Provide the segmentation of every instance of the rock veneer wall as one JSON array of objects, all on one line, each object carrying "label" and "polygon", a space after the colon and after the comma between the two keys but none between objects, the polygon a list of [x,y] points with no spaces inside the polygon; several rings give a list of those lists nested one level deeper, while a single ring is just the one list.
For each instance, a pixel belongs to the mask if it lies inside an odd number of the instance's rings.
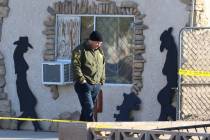
[{"label": "rock veneer wall", "polygon": [[[187,27],[188,25],[189,27],[192,19],[193,20],[192,22],[193,26],[192,24],[191,26],[195,27],[204,27],[208,25],[209,19],[207,18],[206,11],[205,0],[180,0],[184,3],[187,4],[187,11],[189,11],[189,22],[187,23]],[[193,4],[194,2],[194,6],[193,8]]]},{"label": "rock veneer wall", "polygon": [[194,21],[194,26],[199,27],[205,26],[204,27],[208,25],[208,19],[206,13],[205,5],[205,1],[203,0],[195,0],[194,16],[194,20],[193,23]]},{"label": "rock veneer wall", "polygon": [[1,33],[2,29],[3,19],[4,18],[8,17],[9,11],[10,10],[8,6],[8,1],[10,0],[0,0],[0,40],[1,38]]},{"label": "rock veneer wall", "polygon": [[[0,117],[10,117],[15,115],[15,113],[16,112],[12,111],[11,106],[11,102],[7,97],[7,93],[4,92],[4,88],[6,84],[5,78],[6,72],[4,60],[4,58],[1,52],[0,53]],[[15,128],[15,121],[5,120],[0,120],[0,128],[8,129],[12,129]]]},{"label": "rock veneer wall", "polygon": [[134,58],[133,61],[133,73],[132,77],[133,85],[131,89],[131,91],[137,94],[140,92],[142,87],[143,87],[142,78],[142,73],[144,68],[144,64],[145,60],[142,56],[145,50],[143,30],[147,29],[147,26],[143,24],[143,18],[146,16],[142,14],[141,13],[138,8],[138,4],[132,1],[125,1],[121,2],[119,6],[118,6],[116,2],[112,1],[108,1],[102,0],[104,1],[99,1],[99,0],[95,2],[94,1],[90,2],[87,0],[82,0],[79,2],[76,0],[66,0],[63,2],[59,1],[59,2],[54,3],[53,7],[48,7],[47,9],[50,15],[47,18],[44,22],[45,28],[44,32],[42,33],[46,35],[46,40],[45,49],[43,55],[43,59],[46,61],[52,61],[56,60],[55,49],[55,28],[56,14],[90,14],[101,15],[99,14],[108,15],[134,15],[135,17],[134,30],[134,34],[135,36],[133,42],[134,42],[133,51]]},{"label": "rock veneer wall", "polygon": [[[9,99],[8,101],[7,95],[8,94],[4,92],[4,88],[6,84],[5,78],[6,72],[5,64],[4,61],[4,57],[2,53],[0,51],[0,116],[3,117],[8,117],[13,116],[16,114],[12,111],[11,107],[11,103]],[[8,4],[9,0],[0,0],[0,41],[1,39],[1,35],[3,23],[3,19],[7,17],[8,17],[10,9],[9,10]],[[12,129],[16,126],[15,125],[14,121],[6,120],[0,120],[0,128],[11,129]]]}]

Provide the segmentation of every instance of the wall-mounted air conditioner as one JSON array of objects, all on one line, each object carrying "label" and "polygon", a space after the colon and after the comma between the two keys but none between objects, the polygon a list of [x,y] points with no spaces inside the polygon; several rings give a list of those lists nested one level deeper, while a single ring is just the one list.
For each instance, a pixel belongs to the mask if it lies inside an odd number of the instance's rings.
[{"label": "wall-mounted air conditioner", "polygon": [[73,82],[72,76],[71,65],[71,60],[59,60],[55,61],[51,61],[43,62],[42,65],[42,83],[48,85],[63,85],[68,84]]}]

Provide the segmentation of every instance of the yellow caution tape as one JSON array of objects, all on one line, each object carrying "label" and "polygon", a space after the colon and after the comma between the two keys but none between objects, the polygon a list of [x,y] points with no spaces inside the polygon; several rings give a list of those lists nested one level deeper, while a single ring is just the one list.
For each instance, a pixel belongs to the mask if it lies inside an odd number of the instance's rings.
[{"label": "yellow caution tape", "polygon": [[199,71],[187,70],[179,69],[179,73],[178,71],[179,75],[188,76],[193,76],[206,77],[210,77],[210,72],[204,71]]},{"label": "yellow caution tape", "polygon": [[55,122],[68,123],[75,122],[79,122],[82,123],[80,122],[86,123],[82,121],[70,120],[63,120],[49,119],[42,119],[28,118],[23,118],[9,117],[0,117],[0,120],[11,120],[26,121],[40,121]]},{"label": "yellow caution tape", "polygon": [[113,128],[113,125],[109,124],[97,124],[93,127],[97,130],[97,129],[106,128]]},{"label": "yellow caution tape", "polygon": [[[50,122],[65,123],[78,123],[76,122],[83,123],[88,123],[84,121],[70,120],[63,120],[49,119],[42,119],[28,118],[23,118],[9,117],[0,117],[0,120],[10,120],[25,121],[43,121]],[[113,125],[103,124],[95,124],[94,127],[95,129],[108,128],[113,128]]]}]

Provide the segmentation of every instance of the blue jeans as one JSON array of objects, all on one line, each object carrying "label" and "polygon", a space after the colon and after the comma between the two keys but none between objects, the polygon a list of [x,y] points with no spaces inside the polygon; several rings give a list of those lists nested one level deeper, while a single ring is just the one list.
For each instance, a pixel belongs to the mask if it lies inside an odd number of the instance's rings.
[{"label": "blue jeans", "polygon": [[78,82],[76,82],[74,86],[75,90],[77,94],[82,108],[81,112],[80,121],[94,121],[94,115],[93,113],[94,109],[94,105],[96,101],[97,96],[100,91],[101,87],[101,85],[99,84],[92,85],[87,83],[81,84]]}]

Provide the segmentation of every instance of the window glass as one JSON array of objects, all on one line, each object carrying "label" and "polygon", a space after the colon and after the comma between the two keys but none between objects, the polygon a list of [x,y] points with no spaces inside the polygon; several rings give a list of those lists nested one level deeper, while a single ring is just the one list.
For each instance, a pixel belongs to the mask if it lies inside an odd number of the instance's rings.
[{"label": "window glass", "polygon": [[82,42],[87,39],[88,39],[88,38],[90,34],[94,29],[94,17],[92,16],[82,16],[81,19],[81,37],[80,41]]},{"label": "window glass", "polygon": [[96,20],[96,30],[102,33],[103,39],[104,37],[103,48],[106,59],[106,83],[124,83],[128,84],[132,83],[132,69],[133,55],[132,51],[133,39],[133,24],[134,18],[132,17],[97,17]]},{"label": "window glass", "polygon": [[71,57],[71,52],[80,42],[80,17],[76,16],[60,15],[56,17],[56,24],[57,22],[56,29],[56,55],[58,59],[70,59]]}]

